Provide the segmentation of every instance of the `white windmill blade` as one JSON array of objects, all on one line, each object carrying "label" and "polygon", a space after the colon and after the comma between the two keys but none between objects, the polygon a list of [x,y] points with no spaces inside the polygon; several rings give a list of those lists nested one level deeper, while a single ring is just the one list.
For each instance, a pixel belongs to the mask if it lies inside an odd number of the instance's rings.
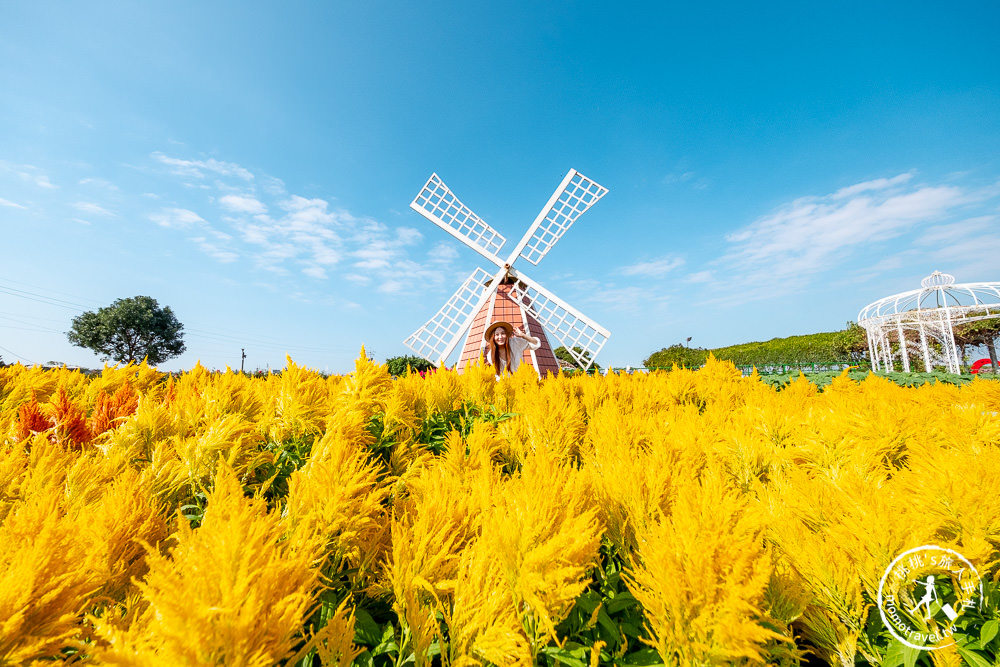
[{"label": "white windmill blade", "polygon": [[422,357],[436,364],[441,364],[452,351],[471,324],[474,318],[489,295],[486,286],[492,275],[481,268],[477,268],[429,321],[405,340],[404,344]]},{"label": "white windmill blade", "polygon": [[[607,330],[547,290],[539,284],[523,275],[517,274],[516,293],[510,292],[510,296],[524,306],[541,323],[547,334],[552,334],[560,341],[582,368],[589,368],[610,336]],[[579,353],[573,348],[580,347]]]},{"label": "white windmill blade", "polygon": [[497,265],[502,267],[503,261],[496,255],[506,242],[505,237],[491,227],[460,201],[434,172],[409,207],[411,208]]},{"label": "white windmill blade", "polygon": [[607,193],[608,189],[587,178],[572,168],[558,187],[510,256],[508,263],[512,264],[518,255],[535,265],[542,259],[576,220],[581,215]]}]

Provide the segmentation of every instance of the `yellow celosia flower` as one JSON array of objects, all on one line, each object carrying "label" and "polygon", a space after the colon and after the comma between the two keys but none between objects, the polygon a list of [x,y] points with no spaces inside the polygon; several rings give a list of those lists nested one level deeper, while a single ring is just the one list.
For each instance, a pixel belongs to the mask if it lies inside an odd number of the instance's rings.
[{"label": "yellow celosia flower", "polygon": [[[0,664],[59,659],[67,646],[95,664],[271,664],[315,654],[326,664],[344,665],[354,659],[352,602],[312,615],[318,591],[325,585],[357,602],[372,595],[393,607],[399,659],[456,666],[536,663],[548,645],[565,642],[558,626],[588,586],[602,536],[608,557],[630,563],[629,586],[644,607],[648,638],[668,664],[796,664],[806,648],[832,664],[879,663],[885,648],[872,607],[884,569],[902,551],[928,543],[956,549],[988,575],[1000,559],[1000,382],[977,380],[962,387],[940,384],[905,389],[875,375],[859,383],[843,375],[821,390],[802,376],[778,390],[713,358],[701,370],[538,379],[528,366],[498,379],[493,368],[473,363],[463,375],[447,370],[395,379],[362,353],[351,376],[326,378],[291,361],[283,372],[258,379],[196,367],[174,378],[143,365],[105,368],[100,377],[17,365],[0,369]],[[638,647],[607,647],[617,660]],[[577,655],[599,660],[600,642]],[[955,654],[938,651],[941,664],[954,664]],[[433,430],[433,446],[420,437]]]},{"label": "yellow celosia flower", "polygon": [[318,574],[313,566],[318,554],[318,544],[299,541],[292,543],[283,541],[284,530],[277,515],[268,512],[263,501],[246,498],[234,471],[221,461],[201,527],[191,530],[185,521],[180,522],[175,545],[165,556],[152,550],[147,557],[149,572],[139,585],[150,607],[129,629],[121,630],[97,620],[97,631],[108,643],[96,653],[101,664],[188,665],[232,665],[269,666],[290,657],[315,600]]},{"label": "yellow celosia flower", "polygon": [[761,624],[766,612],[764,597],[772,571],[771,556],[763,541],[763,525],[759,517],[747,511],[747,501],[736,489],[726,488],[721,471],[709,470],[698,480],[690,480],[680,486],[672,514],[638,538],[640,543],[632,569],[627,578],[632,593],[644,606],[651,643],[666,665],[711,665],[744,660],[752,664],[767,664],[762,648],[767,641],[784,638]]}]

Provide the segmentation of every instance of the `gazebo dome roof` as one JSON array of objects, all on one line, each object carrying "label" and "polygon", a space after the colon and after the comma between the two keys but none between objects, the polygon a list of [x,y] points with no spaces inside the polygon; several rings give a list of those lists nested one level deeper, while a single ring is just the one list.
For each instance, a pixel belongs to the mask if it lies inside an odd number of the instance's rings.
[{"label": "gazebo dome roof", "polygon": [[868,321],[873,324],[918,321],[922,314],[940,309],[948,309],[951,319],[964,319],[964,314],[985,310],[990,311],[995,310],[1000,311],[1000,282],[981,282],[956,284],[954,276],[936,271],[921,281],[922,288],[883,298],[870,304],[859,312],[858,321],[863,327]]},{"label": "gazebo dome roof", "polygon": [[921,288],[881,299],[865,307],[858,315],[858,324],[866,330],[873,369],[877,370],[883,364],[888,370],[893,368],[893,346],[898,346],[904,370],[909,371],[907,331],[918,333],[925,367],[930,368],[932,364],[927,339],[932,339],[940,345],[941,353],[935,352],[934,357],[943,355],[946,368],[953,373],[960,372],[960,361],[953,328],[960,324],[1000,316],[1000,282],[984,282],[956,284],[954,276],[936,271],[921,281]]}]

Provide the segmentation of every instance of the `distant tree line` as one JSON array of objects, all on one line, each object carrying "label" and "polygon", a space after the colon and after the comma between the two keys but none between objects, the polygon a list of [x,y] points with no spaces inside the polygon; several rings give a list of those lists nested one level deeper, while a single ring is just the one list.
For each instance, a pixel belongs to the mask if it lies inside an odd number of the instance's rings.
[{"label": "distant tree line", "polygon": [[785,365],[841,363],[856,364],[865,360],[867,340],[863,329],[854,322],[848,322],[845,330],[771,339],[763,342],[752,342],[712,349],[694,348],[676,344],[653,353],[643,361],[643,365],[648,368],[670,368],[675,365],[687,368],[697,368],[704,364],[710,353],[720,360],[728,360],[737,366],[754,366],[761,367]]},{"label": "distant tree line", "polygon": [[[676,366],[687,368],[697,368],[704,364],[710,352],[716,359],[732,361],[736,366],[755,366],[759,368],[787,365],[830,364],[847,364],[856,365],[868,361],[866,331],[859,325],[851,320],[843,330],[772,339],[768,341],[745,343],[712,349],[692,348],[676,344],[653,353],[642,362],[646,368],[670,368]],[[955,326],[954,334],[961,358],[965,358],[970,348],[985,346],[995,369],[997,365],[996,343],[1000,337],[1000,317],[979,320]],[[905,336],[912,351],[919,342],[919,332],[907,330]],[[914,370],[925,371],[922,357],[911,353],[910,362]],[[929,346],[937,352],[941,345],[935,341],[928,341]],[[893,342],[893,349],[898,351],[898,344]]]}]

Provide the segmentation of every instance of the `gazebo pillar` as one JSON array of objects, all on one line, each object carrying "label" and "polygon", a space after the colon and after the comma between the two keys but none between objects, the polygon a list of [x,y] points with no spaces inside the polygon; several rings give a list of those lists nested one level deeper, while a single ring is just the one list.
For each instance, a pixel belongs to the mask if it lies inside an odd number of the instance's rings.
[{"label": "gazebo pillar", "polygon": [[925,367],[925,372],[930,372],[931,368],[929,352],[925,330],[923,323],[921,322],[919,326],[920,337]]},{"label": "gazebo pillar", "polygon": [[898,319],[897,321],[897,332],[900,343],[900,348],[902,360],[903,372],[910,373],[910,368],[904,331]]},{"label": "gazebo pillar", "polygon": [[878,372],[879,368],[877,350],[872,332],[866,329],[866,335],[868,343],[869,357],[872,368],[872,371]]},{"label": "gazebo pillar", "polygon": [[958,357],[957,346],[955,342],[952,322],[950,310],[946,303],[944,307],[944,313],[945,323],[943,327],[943,337],[945,345],[949,368],[949,372],[957,374],[961,372],[960,362]]}]

